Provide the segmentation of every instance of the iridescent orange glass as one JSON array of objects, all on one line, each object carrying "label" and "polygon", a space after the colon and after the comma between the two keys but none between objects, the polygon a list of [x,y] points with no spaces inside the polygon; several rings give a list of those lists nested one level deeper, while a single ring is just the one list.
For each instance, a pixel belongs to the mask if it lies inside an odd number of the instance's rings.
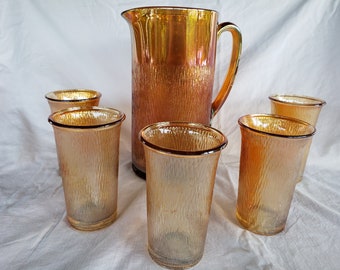
[{"label": "iridescent orange glass", "polygon": [[[231,23],[218,23],[218,14],[215,10],[178,7],[156,7],[136,8],[124,11],[122,15],[129,24],[131,32],[132,52],[132,160],[133,168],[138,175],[142,176],[145,172],[145,158],[142,144],[138,139],[138,133],[145,126],[156,122],[167,121],[177,121],[198,122],[208,125],[211,119],[219,110],[228,96],[234,80],[238,65],[241,49],[241,34],[237,26]],[[232,50],[229,68],[221,88],[214,101],[212,96],[213,90],[217,39],[224,31],[232,34],[232,46],[226,49],[228,53]]]},{"label": "iridescent orange glass", "polygon": [[312,125],[298,119],[275,115],[257,114],[259,115],[247,115],[240,118],[239,122],[241,133],[241,148],[237,205],[236,215],[241,225],[248,230],[258,234],[269,235],[275,234],[283,230],[285,226],[295,188],[297,178],[304,158],[305,152],[311,142],[315,129]]},{"label": "iridescent orange glass", "polygon": [[[269,97],[271,104],[271,113],[291,117],[296,118],[307,122],[315,127],[316,127],[317,121],[322,108],[326,103],[325,101],[318,98],[298,95],[279,94],[277,95],[273,95]],[[306,150],[304,161],[301,167],[297,182],[299,182],[302,180],[306,165],[310,147],[309,146]]]},{"label": "iridescent orange glass", "polygon": [[64,109],[54,113],[49,116],[49,121],[53,126],[61,175],[62,179],[67,213],[67,218],[70,224],[74,227],[81,230],[94,230],[102,228],[112,223],[115,219],[117,215],[117,203],[119,148],[120,129],[125,116],[122,112],[110,108],[88,107]]},{"label": "iridescent orange glass", "polygon": [[315,127],[321,110],[324,105],[326,105],[325,101],[318,98],[306,96],[292,95],[284,94],[279,95],[273,95],[269,97],[271,104],[271,112],[274,114],[282,115],[295,118],[300,119],[309,123]]},{"label": "iridescent orange glass", "polygon": [[85,89],[69,89],[65,90],[57,90],[46,94],[45,97],[47,100],[50,107],[51,113],[64,109],[74,107],[94,106],[98,106],[101,97],[101,93],[97,91],[93,90]]},{"label": "iridescent orange glass", "polygon": [[215,129],[200,124],[177,122],[165,122],[149,125],[140,132],[140,139],[144,145],[146,161],[147,207],[148,241],[149,254],[156,263],[169,268],[180,269],[191,267],[199,262],[203,254],[215,180],[216,171],[221,151],[227,144],[227,139],[222,133]]}]

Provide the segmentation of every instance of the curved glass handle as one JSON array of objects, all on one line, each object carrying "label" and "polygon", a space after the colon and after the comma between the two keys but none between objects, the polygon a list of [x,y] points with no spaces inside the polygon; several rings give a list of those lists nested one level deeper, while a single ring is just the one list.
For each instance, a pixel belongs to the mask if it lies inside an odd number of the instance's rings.
[{"label": "curved glass handle", "polygon": [[222,33],[227,31],[231,33],[232,35],[233,44],[231,58],[229,68],[221,88],[215,99],[212,104],[211,113],[211,119],[213,118],[223,105],[229,94],[234,81],[235,76],[237,72],[239,60],[241,54],[242,46],[242,36],[240,31],[236,25],[229,22],[225,22],[218,25],[217,32],[218,39]]}]

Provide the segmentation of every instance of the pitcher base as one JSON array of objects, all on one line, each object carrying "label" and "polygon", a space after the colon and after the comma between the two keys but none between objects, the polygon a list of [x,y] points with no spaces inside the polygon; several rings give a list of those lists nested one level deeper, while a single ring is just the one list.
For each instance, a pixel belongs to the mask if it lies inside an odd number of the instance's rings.
[{"label": "pitcher base", "polygon": [[139,177],[145,180],[146,180],[146,173],[137,168],[132,162],[132,168],[135,174]]}]

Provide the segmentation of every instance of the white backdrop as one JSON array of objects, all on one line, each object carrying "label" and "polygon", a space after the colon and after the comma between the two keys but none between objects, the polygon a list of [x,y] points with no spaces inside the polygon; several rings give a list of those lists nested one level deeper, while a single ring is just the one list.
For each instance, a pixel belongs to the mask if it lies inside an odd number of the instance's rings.
[{"label": "white backdrop", "polygon": [[[238,72],[232,91],[224,106],[213,121],[213,126],[224,132],[230,141],[222,154],[217,173],[204,257],[194,269],[340,269],[340,132],[340,34],[340,0],[245,1],[181,1],[35,0],[0,0],[0,209],[0,269],[159,269],[147,253],[145,182],[136,176],[131,170],[131,43],[128,25],[120,15],[125,9],[149,5],[189,6],[214,9],[219,12],[219,21],[230,21],[238,25],[243,35],[243,49]],[[327,103],[321,112],[309,156],[303,181],[297,185],[285,230],[276,236],[260,236],[242,229],[235,218],[240,148],[240,135],[237,119],[244,114],[270,112],[268,96],[276,93],[289,93],[309,95],[324,99]],[[128,117],[122,126],[120,156],[118,219],[110,227],[94,232],[83,232],[72,229],[67,222],[61,180],[59,174],[52,127],[48,123],[49,107],[43,95],[54,89],[86,88],[99,90],[103,94],[100,105],[113,107],[124,111]],[[222,34],[218,47],[216,79],[216,90],[222,81],[228,62],[231,38]]]}]

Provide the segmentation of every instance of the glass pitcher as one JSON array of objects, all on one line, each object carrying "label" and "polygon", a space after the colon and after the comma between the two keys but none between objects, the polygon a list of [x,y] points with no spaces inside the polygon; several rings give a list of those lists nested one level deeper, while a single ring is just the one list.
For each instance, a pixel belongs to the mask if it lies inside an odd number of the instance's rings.
[{"label": "glass pitcher", "polygon": [[[184,121],[208,124],[224,103],[231,89],[236,73],[241,52],[242,36],[237,26],[231,22],[218,23],[218,14],[215,10],[178,7],[159,7],[142,7],[123,11],[122,15],[129,24],[131,33],[132,61],[132,166],[136,174],[145,178],[145,160],[143,147],[138,138],[139,131],[145,126],[156,122],[167,121]],[[231,58],[229,68],[222,86],[214,100],[212,100],[214,77],[217,39],[223,31],[232,33],[233,42]]]}]

